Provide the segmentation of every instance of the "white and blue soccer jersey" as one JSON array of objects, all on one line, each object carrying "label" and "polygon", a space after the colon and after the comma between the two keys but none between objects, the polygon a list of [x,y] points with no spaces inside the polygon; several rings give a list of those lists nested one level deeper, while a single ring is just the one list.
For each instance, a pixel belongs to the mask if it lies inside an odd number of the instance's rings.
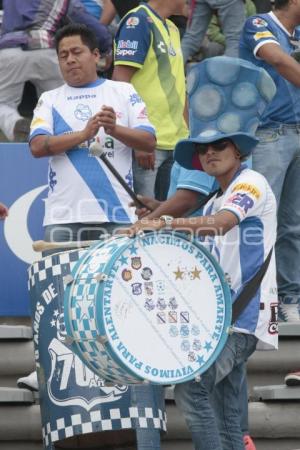
[{"label": "white and blue soccer jersey", "polygon": [[[233,303],[244,286],[258,271],[267,257],[276,240],[276,201],[273,193],[266,179],[260,174],[247,168],[244,164],[222,196],[214,196],[204,208],[204,215],[211,215],[226,210],[231,212],[238,218],[239,223],[223,236],[205,237],[205,244],[219,263],[225,274],[231,290]],[[259,348],[276,348],[278,337],[277,312],[277,294],[275,256],[273,251],[271,260],[261,285],[256,294],[244,310],[234,325],[236,331],[253,334],[259,339]]]},{"label": "white and blue soccer jersey", "polygon": [[296,28],[293,37],[275,16],[273,12],[253,16],[247,19],[242,32],[240,42],[240,57],[247,60],[264,69],[268,72],[275,82],[277,89],[276,95],[267,107],[263,114],[260,126],[267,126],[275,122],[290,124],[300,123],[300,89],[285,79],[269,64],[257,56],[258,50],[264,45],[268,43],[273,43],[278,45],[282,48],[284,52],[290,55],[297,47],[297,42],[300,38],[300,30]]},{"label": "white and blue soccer jersey", "polygon": [[[89,156],[88,147],[90,143],[85,142],[79,146],[49,159],[49,186],[48,197],[45,202],[45,212],[44,225],[70,223],[101,223],[105,222],[126,223],[132,223],[135,219],[134,208],[129,208],[130,197],[101,160],[97,157]],[[43,93],[34,112],[31,128],[30,139],[38,135],[61,135],[76,132],[84,129],[89,119],[99,111],[103,105],[112,107],[116,113],[117,123],[122,126],[144,130],[155,134],[155,130],[148,120],[145,104],[130,83],[99,79],[95,82],[79,88],[69,86],[65,84],[57,89]],[[96,137],[100,140],[105,150],[106,156],[132,189],[133,187],[132,164],[132,150],[112,137],[105,134],[102,126]]]}]

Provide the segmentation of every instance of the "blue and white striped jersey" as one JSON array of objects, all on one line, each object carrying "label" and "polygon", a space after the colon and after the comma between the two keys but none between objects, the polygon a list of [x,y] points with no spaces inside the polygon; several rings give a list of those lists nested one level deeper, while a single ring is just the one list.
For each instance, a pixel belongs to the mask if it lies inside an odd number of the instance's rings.
[{"label": "blue and white striped jersey", "polygon": [[[275,243],[277,222],[276,217],[276,201],[273,193],[266,179],[260,174],[243,165],[227,189],[221,196],[215,196],[204,206],[204,215],[211,215],[227,209],[238,217],[239,223],[223,236],[205,237],[205,244],[221,265],[231,289],[233,302],[243,287],[255,274],[260,268]],[[241,332],[254,334],[259,340],[258,348],[276,348],[278,336],[277,315],[277,294],[275,256],[273,251],[272,258],[259,290],[242,313],[234,325],[234,329]]]},{"label": "blue and white striped jersey", "polygon": [[[134,208],[129,208],[130,197],[100,159],[89,155],[88,148],[90,142],[85,142],[79,146],[49,159],[49,188],[48,197],[45,202],[45,212],[44,225],[72,223],[101,223],[105,222],[130,223],[135,220]],[[69,86],[65,84],[57,89],[43,93],[34,112],[34,116],[32,121],[30,139],[38,135],[59,135],[76,132],[84,129],[88,120],[100,110],[102,105],[111,106],[115,110],[117,118],[117,124],[132,128],[139,128],[155,134],[155,130],[148,120],[145,104],[129,83],[99,79],[95,82],[79,88]],[[119,141],[106,134],[102,127],[97,135],[106,152],[106,156],[132,189],[133,188],[132,165],[132,150]]]}]

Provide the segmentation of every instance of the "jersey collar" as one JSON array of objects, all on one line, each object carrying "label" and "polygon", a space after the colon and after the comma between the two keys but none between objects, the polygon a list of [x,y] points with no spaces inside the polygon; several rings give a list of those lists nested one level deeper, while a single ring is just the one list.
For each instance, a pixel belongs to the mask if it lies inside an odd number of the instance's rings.
[{"label": "jersey collar", "polygon": [[292,34],[287,30],[274,13],[273,11],[272,11],[268,13],[268,14],[275,23],[290,37],[293,37],[295,34],[295,30],[293,34]]},{"label": "jersey collar", "polygon": [[96,80],[90,83],[85,84],[80,86],[72,86],[70,87],[79,88],[93,88],[99,86],[105,82],[105,79],[101,78],[97,78]]}]

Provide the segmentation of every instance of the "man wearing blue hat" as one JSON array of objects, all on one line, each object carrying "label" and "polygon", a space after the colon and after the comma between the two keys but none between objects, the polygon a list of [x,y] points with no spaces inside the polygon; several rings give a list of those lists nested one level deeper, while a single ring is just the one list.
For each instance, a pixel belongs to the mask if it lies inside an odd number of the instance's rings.
[{"label": "man wearing blue hat", "polygon": [[[239,407],[239,393],[241,385],[243,364],[256,348],[267,349],[277,349],[277,300],[275,258],[271,251],[276,239],[276,205],[275,198],[265,178],[247,167],[243,162],[251,153],[258,141],[254,135],[262,113],[275,94],[276,89],[272,80],[263,69],[259,69],[252,64],[242,60],[225,57],[218,57],[203,61],[189,73],[191,138],[179,141],[175,150],[175,160],[186,169],[203,170],[218,180],[221,189],[205,204],[203,216],[174,219],[168,215],[155,220],[143,219],[131,227],[130,232],[134,234],[141,229],[161,229],[167,225],[169,229],[188,231],[194,234],[204,236],[204,242],[222,267],[231,289],[233,303],[246,286],[265,265],[266,269],[262,279],[240,313],[235,317],[226,343],[217,359],[201,377],[199,381],[186,382],[175,386],[175,399],[184,416],[190,429],[196,450],[245,450],[240,426]],[[212,392],[216,400],[213,407],[210,402]],[[269,266],[263,263],[270,258]]]}]

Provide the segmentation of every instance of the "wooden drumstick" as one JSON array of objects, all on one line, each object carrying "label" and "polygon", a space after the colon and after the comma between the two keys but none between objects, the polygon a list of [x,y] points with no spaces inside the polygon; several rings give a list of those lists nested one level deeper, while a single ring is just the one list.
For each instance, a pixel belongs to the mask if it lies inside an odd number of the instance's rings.
[{"label": "wooden drumstick", "polygon": [[99,241],[77,241],[55,242],[48,242],[43,240],[39,240],[33,242],[32,246],[35,251],[38,252],[57,249],[61,248],[72,249],[84,247],[87,247],[94,244]]},{"label": "wooden drumstick", "polygon": [[145,208],[152,212],[152,209],[150,208],[141,201],[115,168],[108,159],[105,154],[105,151],[102,146],[100,142],[94,141],[89,147],[89,151],[92,156],[96,156],[100,158],[105,164],[110,171],[112,173],[135,203],[135,205],[141,208]]}]

